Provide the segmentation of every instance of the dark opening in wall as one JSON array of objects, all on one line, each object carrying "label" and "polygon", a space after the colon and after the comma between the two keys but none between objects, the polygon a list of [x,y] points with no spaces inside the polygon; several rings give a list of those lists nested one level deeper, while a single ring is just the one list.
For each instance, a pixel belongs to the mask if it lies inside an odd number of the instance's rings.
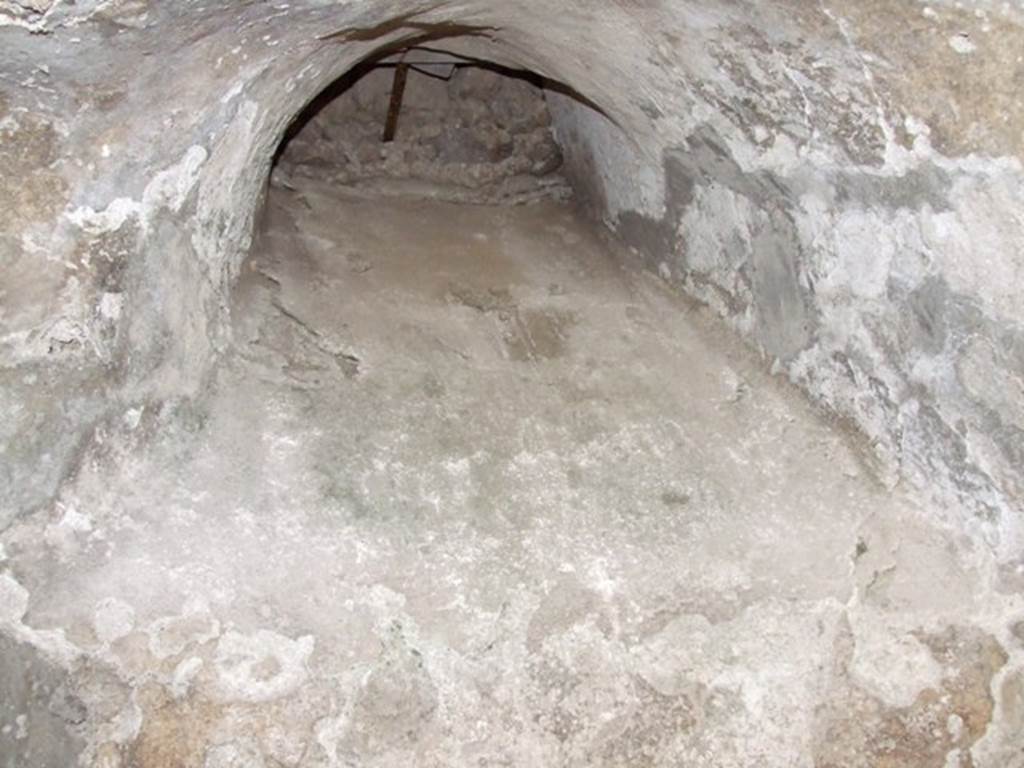
[{"label": "dark opening in wall", "polygon": [[307,177],[378,193],[402,192],[467,202],[522,202],[543,197],[567,198],[571,191],[561,172],[563,161],[545,95],[553,89],[565,94],[569,90],[530,72],[465,58],[434,49],[415,48],[361,64],[323,91],[290,125],[275,157],[274,180],[285,184],[293,177]]}]

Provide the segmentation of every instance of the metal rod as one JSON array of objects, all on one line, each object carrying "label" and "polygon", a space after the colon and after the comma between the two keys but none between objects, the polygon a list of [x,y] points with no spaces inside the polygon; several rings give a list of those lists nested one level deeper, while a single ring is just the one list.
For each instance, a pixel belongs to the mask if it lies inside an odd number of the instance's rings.
[{"label": "metal rod", "polygon": [[393,141],[396,133],[399,114],[402,104],[408,69],[408,64],[401,62],[396,65],[388,113],[382,141],[386,143]]}]

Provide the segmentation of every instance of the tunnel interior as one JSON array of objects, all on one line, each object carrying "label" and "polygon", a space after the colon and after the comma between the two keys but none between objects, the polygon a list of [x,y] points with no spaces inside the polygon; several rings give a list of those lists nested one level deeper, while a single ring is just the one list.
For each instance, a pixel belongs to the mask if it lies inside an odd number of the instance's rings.
[{"label": "tunnel interior", "polygon": [[[407,361],[444,392],[438,372],[453,361],[432,359],[441,349],[473,377],[493,375],[492,365],[547,365],[568,352],[570,337],[594,331],[578,327],[585,315],[570,306],[589,292],[585,278],[571,291],[568,282],[622,259],[640,268],[635,254],[602,248],[598,222],[575,196],[567,177],[557,120],[548,101],[551,96],[605,121],[600,108],[565,84],[530,71],[419,44],[373,53],[336,79],[308,102],[288,124],[273,155],[263,210],[257,218],[254,246],[244,262],[231,307],[234,346],[265,354],[263,361],[302,386],[324,387],[331,377],[356,380],[374,367],[373,358],[391,353],[410,356]],[[563,247],[591,252],[573,269],[548,242],[553,237]],[[339,288],[328,306],[317,294],[323,283]],[[415,319],[393,305],[391,294],[402,295],[401,307],[420,306]],[[403,329],[375,339],[381,348],[373,350],[374,325]],[[424,337],[437,349],[421,356]],[[379,413],[385,403],[368,408]]]},{"label": "tunnel interior", "polygon": [[136,768],[315,768],[419,766],[998,768],[1020,765],[1024,723],[1024,303],[1024,170],[1016,83],[1024,20],[1009,4],[845,2],[418,2],[308,0],[234,4],[0,0],[0,176],[0,266],[0,766]]},{"label": "tunnel interior", "polygon": [[[584,315],[568,306],[587,293],[586,280],[572,292],[566,287],[576,270],[558,271],[556,252],[538,245],[540,231],[570,248],[585,241],[596,264],[580,268],[600,270],[617,261],[640,269],[640,260],[625,248],[601,249],[600,224],[570,186],[551,97],[604,121],[608,119],[598,106],[565,84],[524,69],[419,44],[375,52],[333,81],[296,113],[272,155],[266,199],[257,221],[253,248],[243,264],[231,307],[234,342],[253,352],[262,346],[286,379],[324,387],[332,372],[354,380],[374,364],[360,349],[374,334],[350,328],[367,311],[381,324],[416,330],[407,340],[398,333],[376,341],[406,355],[427,334],[472,372],[482,365],[457,339],[466,333],[498,363],[545,364],[565,353]],[[390,293],[406,294],[402,301],[442,310],[433,329],[426,315],[415,321],[388,307]],[[345,274],[355,276],[326,308],[314,288],[322,283],[337,285]],[[415,355],[408,361],[433,378],[437,364]],[[529,211],[507,211],[513,206],[531,206]],[[544,283],[533,273],[547,272]]]},{"label": "tunnel interior", "polygon": [[401,190],[403,185],[411,191],[418,184],[431,186],[434,193],[455,201],[498,202],[524,202],[536,196],[567,197],[570,190],[561,172],[563,161],[545,96],[547,91],[570,92],[567,87],[531,72],[467,58],[435,48],[409,47],[387,55],[377,55],[355,67],[321,92],[290,124],[273,160],[277,176],[314,176],[342,186]]}]

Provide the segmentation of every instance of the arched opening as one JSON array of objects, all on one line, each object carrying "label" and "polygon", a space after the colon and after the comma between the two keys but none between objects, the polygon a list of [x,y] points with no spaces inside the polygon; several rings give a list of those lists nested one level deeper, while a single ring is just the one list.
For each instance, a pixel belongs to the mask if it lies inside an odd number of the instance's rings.
[{"label": "arched opening", "polygon": [[275,155],[274,168],[282,182],[290,176],[319,179],[350,189],[359,186],[368,194],[414,194],[418,184],[432,197],[466,202],[526,202],[535,197],[567,198],[571,192],[561,172],[564,159],[554,133],[546,92],[572,94],[568,87],[529,72],[462,57],[439,49],[416,46],[360,64],[321,93],[292,121]]},{"label": "arched opening", "polygon": [[[0,374],[0,600],[0,754],[20,764],[313,768],[344,766],[1009,765],[1018,755],[1022,655],[1020,517],[1019,297],[1013,292],[1021,173],[1004,123],[977,118],[990,95],[1008,117],[1012,100],[994,88],[957,92],[982,62],[1021,45],[998,22],[948,7],[862,2],[464,2],[64,3],[0,3],[0,59],[14,50],[0,96],[0,171],[26,183],[0,195],[0,243],[16,264],[0,313],[10,356]],[[912,45],[890,44],[898,29],[913,29]]]},{"label": "arched opening", "polygon": [[[505,364],[542,363],[564,355],[580,312],[572,304],[593,290],[582,284],[572,287],[574,272],[588,269],[588,259],[605,268],[615,257],[601,244],[571,186],[563,152],[566,112],[581,109],[617,130],[598,107],[568,86],[536,73],[437,47],[447,43],[459,51],[458,39],[387,48],[365,58],[317,94],[288,124],[273,155],[262,216],[257,218],[254,247],[243,266],[232,309],[234,330],[253,342],[245,348],[250,356],[260,351],[297,385],[327,386],[330,379],[355,378],[378,358],[412,350],[425,339],[471,371]],[[431,370],[430,354],[408,358],[407,367],[418,375]],[[317,296],[325,283],[337,286],[328,303]],[[423,311],[418,320],[406,313],[411,305]],[[467,317],[477,326],[466,335]],[[362,312],[361,331],[353,327]],[[433,311],[436,326],[426,320]]]}]

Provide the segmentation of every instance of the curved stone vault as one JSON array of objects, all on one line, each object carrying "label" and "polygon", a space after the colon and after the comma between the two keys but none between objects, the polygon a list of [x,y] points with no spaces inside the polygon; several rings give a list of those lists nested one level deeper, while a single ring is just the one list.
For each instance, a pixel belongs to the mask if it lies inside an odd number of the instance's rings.
[{"label": "curved stone vault", "polygon": [[[661,744],[659,733],[685,731],[691,740],[659,752],[586,752],[601,739],[572,731],[572,712],[546,730],[582,750],[523,752],[479,764],[909,765],[1024,766],[1024,294],[1024,8],[1003,2],[584,0],[302,0],[220,3],[131,0],[0,0],[0,531],[7,539],[0,551],[0,687],[16,702],[32,698],[14,666],[59,695],[63,711],[24,705],[40,724],[33,747],[55,766],[71,751],[93,765],[173,765],[174,721],[226,717],[224,702],[257,696],[242,707],[267,734],[277,712],[277,749],[229,739],[184,751],[206,765],[339,765],[372,753],[382,766],[410,756],[363,733],[339,752],[351,707],[300,716],[280,702],[272,684],[300,699],[318,631],[295,624],[286,632],[221,625],[200,600],[153,622],[148,642],[153,657],[178,662],[170,677],[188,675],[169,626],[181,624],[182,647],[207,633],[212,655],[242,659],[222,687],[249,675],[263,653],[277,665],[264,699],[241,684],[217,701],[177,699],[138,670],[112,650],[133,625],[122,597],[101,604],[93,637],[85,638],[31,602],[62,572],[77,573],[58,544],[97,525],[75,502],[149,443],[137,435],[201,428],[238,334],[234,302],[266,208],[272,160],[289,125],[317,95],[357,65],[422,45],[543,77],[554,130],[577,201],[628,263],[723,322],[759,359],[749,368],[765,388],[793,386],[861,461],[879,504],[849,541],[850,595],[830,587],[813,599],[829,603],[813,734],[776,733],[777,751],[724,726],[701,742],[700,723],[719,705],[745,708],[746,724],[774,722],[803,706],[731,682],[730,656],[700,645],[757,643],[755,637],[726,631],[737,613],[781,610],[767,586],[737,591],[723,616],[705,607],[660,626],[658,640],[637,653],[672,655],[674,642],[704,649],[693,657],[717,674],[646,688],[642,705],[662,718],[635,725],[632,744]],[[430,672],[396,633],[368,679],[396,711],[394,727],[414,731],[447,700],[437,658]],[[538,610],[554,625],[603,593],[586,579]],[[408,747],[423,766],[472,762],[429,744]],[[610,682],[594,688],[587,716],[622,699]],[[301,751],[283,745],[304,717],[317,722]],[[103,711],[103,684],[131,699]],[[944,598],[915,603],[929,581],[943,585]],[[54,548],[26,556],[35,533]],[[652,339],[675,326],[651,317]],[[905,499],[889,519],[885,498]],[[377,594],[380,614],[394,597]],[[886,594],[870,611],[872,589]],[[134,674],[130,694],[117,687]]]}]

